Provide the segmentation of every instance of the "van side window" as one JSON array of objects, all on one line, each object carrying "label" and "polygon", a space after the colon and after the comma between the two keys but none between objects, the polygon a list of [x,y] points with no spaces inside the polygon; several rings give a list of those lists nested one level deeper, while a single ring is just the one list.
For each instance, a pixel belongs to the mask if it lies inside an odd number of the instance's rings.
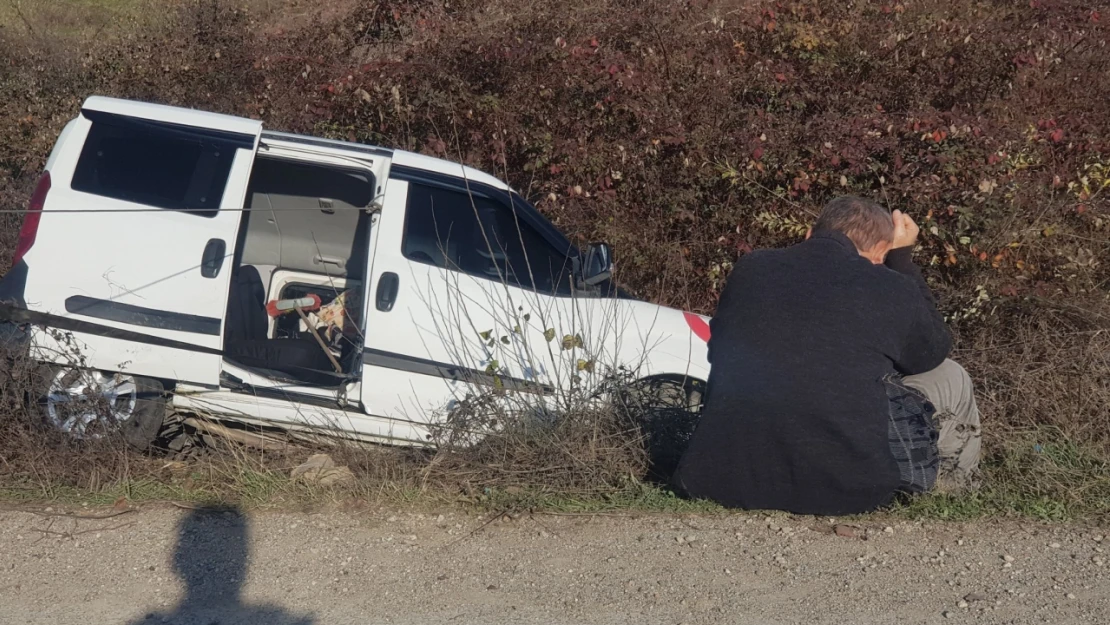
[{"label": "van side window", "polygon": [[79,158],[71,184],[73,190],[160,208],[179,210],[190,209],[189,213],[210,217],[217,213],[235,153],[234,145],[222,145],[219,141],[190,135],[174,128],[150,124],[134,126],[97,121],[91,127]]},{"label": "van side window", "polygon": [[568,295],[572,293],[571,280],[572,264],[567,255],[558,251],[531,227],[516,218],[510,207],[495,200],[439,187],[410,182],[409,186],[402,252],[407,259],[497,281],[503,277],[509,284],[546,294]]}]

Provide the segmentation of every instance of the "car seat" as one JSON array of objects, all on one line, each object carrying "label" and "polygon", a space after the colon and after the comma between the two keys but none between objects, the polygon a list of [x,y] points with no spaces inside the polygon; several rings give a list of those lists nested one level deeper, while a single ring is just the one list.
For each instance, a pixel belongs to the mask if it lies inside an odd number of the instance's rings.
[{"label": "car seat", "polygon": [[236,341],[267,339],[269,325],[265,308],[266,290],[257,268],[251,265],[241,265],[233,273],[230,287],[225,332],[225,343]]},{"label": "car seat", "polygon": [[243,366],[280,372],[312,384],[329,385],[338,383],[341,378],[336,376],[330,360],[319,344],[311,337],[302,338],[272,339],[268,338],[269,323],[266,311],[266,291],[258,270],[250,265],[242,265],[233,273],[230,290],[225,331],[224,352],[228,359]]}]

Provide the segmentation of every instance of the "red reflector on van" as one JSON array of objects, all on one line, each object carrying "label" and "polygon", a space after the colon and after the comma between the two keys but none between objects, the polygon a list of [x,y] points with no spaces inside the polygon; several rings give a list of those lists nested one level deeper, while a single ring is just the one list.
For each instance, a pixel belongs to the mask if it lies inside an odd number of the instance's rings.
[{"label": "red reflector on van", "polygon": [[701,339],[707,343],[710,338],[711,333],[709,324],[700,316],[696,314],[688,312],[684,312],[685,319],[692,332]]},{"label": "red reflector on van", "polygon": [[13,266],[20,262],[26,254],[34,245],[42,213],[47,195],[51,187],[51,180],[49,172],[44,172],[38,182],[25,213],[13,257]]}]

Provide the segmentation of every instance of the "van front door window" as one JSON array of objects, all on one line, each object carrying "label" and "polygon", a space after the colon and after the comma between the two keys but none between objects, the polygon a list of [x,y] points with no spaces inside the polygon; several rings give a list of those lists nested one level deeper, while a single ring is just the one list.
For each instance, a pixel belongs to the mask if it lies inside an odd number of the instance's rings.
[{"label": "van front door window", "polygon": [[571,294],[571,259],[556,249],[529,225],[520,219],[511,206],[499,200],[472,193],[413,182],[409,185],[404,236],[402,246],[404,256],[411,260],[497,281],[546,294],[567,295]]}]

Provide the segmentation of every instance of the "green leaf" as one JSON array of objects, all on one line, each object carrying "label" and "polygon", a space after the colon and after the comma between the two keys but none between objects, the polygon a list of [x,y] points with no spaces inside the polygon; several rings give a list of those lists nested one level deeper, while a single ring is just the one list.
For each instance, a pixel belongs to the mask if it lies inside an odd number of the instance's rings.
[{"label": "green leaf", "polygon": [[485,341],[489,340],[492,334],[492,330],[488,330],[479,333],[480,338]]},{"label": "green leaf", "polygon": [[523,321],[527,323],[530,319],[530,314],[526,313],[523,316]]},{"label": "green leaf", "polygon": [[549,328],[544,331],[544,337],[547,342],[551,342],[555,337],[556,334],[554,328]]},{"label": "green leaf", "polygon": [[492,360],[485,369],[485,373],[494,374],[499,367],[499,362],[496,360]]},{"label": "green leaf", "polygon": [[515,325],[513,329],[513,333],[517,334],[521,334],[521,329],[519,325]]},{"label": "green leaf", "polygon": [[503,336],[499,339],[503,344],[507,345],[511,342],[508,336]]},{"label": "green leaf", "polygon": [[590,373],[594,373],[594,360],[589,360],[579,359],[576,364],[577,371],[586,371]]}]

